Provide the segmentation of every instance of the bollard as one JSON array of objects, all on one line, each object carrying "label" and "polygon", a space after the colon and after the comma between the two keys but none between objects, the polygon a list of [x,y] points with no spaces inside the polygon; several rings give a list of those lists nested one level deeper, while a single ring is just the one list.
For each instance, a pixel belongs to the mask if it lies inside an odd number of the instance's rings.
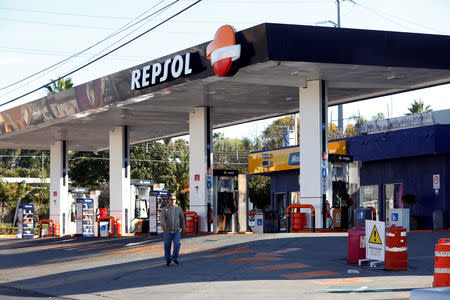
[{"label": "bollard", "polygon": [[435,261],[434,276],[433,287],[450,287],[450,238],[445,238],[439,240],[435,247]]},{"label": "bollard", "polygon": [[60,225],[58,224],[54,224],[53,229],[54,231],[53,232],[55,237],[60,237]]},{"label": "bollard", "polygon": [[122,224],[121,219],[116,219],[115,224],[115,236],[122,236]]},{"label": "bollard", "polygon": [[392,225],[392,226],[386,229],[386,237],[385,256],[385,260],[384,269],[389,270],[407,270],[408,268],[407,238],[406,228],[399,226]]}]

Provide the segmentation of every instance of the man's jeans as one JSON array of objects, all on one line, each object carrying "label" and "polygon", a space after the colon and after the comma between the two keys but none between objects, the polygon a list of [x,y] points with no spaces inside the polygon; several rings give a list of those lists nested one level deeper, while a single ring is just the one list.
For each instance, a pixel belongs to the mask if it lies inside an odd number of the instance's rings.
[{"label": "man's jeans", "polygon": [[[177,260],[178,258],[180,248],[181,244],[180,239],[180,232],[178,231],[173,233],[164,232],[164,241],[165,259],[166,261],[170,259],[171,260]],[[174,247],[172,257],[171,254],[171,246],[173,240],[173,242]]]}]

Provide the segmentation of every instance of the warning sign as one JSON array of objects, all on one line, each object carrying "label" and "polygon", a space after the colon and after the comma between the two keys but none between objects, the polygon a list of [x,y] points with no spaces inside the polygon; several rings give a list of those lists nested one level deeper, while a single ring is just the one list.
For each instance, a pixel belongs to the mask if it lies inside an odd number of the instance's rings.
[{"label": "warning sign", "polygon": [[376,221],[367,220],[365,221],[366,227],[365,226],[366,244],[366,258],[380,261],[384,261],[385,251],[385,223]]},{"label": "warning sign", "polygon": [[380,237],[376,226],[374,226],[372,230],[372,232],[370,236],[369,243],[380,244],[382,244],[381,239]]}]

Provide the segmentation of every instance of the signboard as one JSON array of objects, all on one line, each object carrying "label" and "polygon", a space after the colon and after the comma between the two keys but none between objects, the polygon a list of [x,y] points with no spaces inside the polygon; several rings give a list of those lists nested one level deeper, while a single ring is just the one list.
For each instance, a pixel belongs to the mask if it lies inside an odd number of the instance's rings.
[{"label": "signboard", "polygon": [[433,177],[433,189],[440,189],[440,174],[434,174]]},{"label": "signboard", "polygon": [[182,77],[200,72],[203,68],[199,53],[188,53],[181,55],[177,55],[173,58],[169,58],[163,62],[158,62],[144,66],[144,67],[137,69],[131,71],[131,83],[130,90],[138,90],[176,79]]},{"label": "signboard", "polygon": [[194,181],[200,181],[200,174],[194,174]]},{"label": "signboard", "polygon": [[366,258],[369,259],[381,261],[384,261],[385,255],[385,223],[383,222],[367,220],[365,222]]},{"label": "signboard", "polygon": [[214,169],[213,171],[213,175],[216,176],[238,176],[239,172],[238,170],[230,170],[218,169]]},{"label": "signboard", "polygon": [[[255,152],[250,153],[248,156],[248,174],[254,174],[288,170],[299,169],[300,165],[300,160],[299,145],[282,148]],[[354,161],[352,157],[347,155],[347,141],[345,140],[328,143],[328,151],[329,155],[334,154],[339,161],[346,162]],[[325,163],[322,167],[326,168],[327,164],[326,155],[323,155],[323,160]]]}]

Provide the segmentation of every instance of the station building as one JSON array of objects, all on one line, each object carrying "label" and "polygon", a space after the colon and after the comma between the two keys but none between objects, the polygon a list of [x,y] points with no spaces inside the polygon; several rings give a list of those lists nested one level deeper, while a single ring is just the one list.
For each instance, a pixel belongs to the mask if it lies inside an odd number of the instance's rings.
[{"label": "station building", "polygon": [[[328,106],[341,104],[433,86],[450,83],[450,36],[438,35],[265,23],[237,32],[229,24],[220,27],[211,41],[171,54],[24,104],[9,103],[10,107],[0,112],[0,148],[15,149],[50,150],[50,219],[61,225],[62,234],[66,234],[70,218],[70,208],[68,168],[68,151],[90,151],[109,150],[110,214],[121,221],[122,232],[129,232],[133,222],[130,199],[130,145],[189,134],[190,140],[190,210],[196,212],[200,219],[199,231],[210,231],[210,215],[216,215],[217,207],[213,201],[213,149],[211,133],[213,129],[298,112],[300,116],[300,137],[299,158],[302,171],[299,177],[301,200],[314,207],[318,216],[315,221],[317,229],[325,226],[328,176],[326,171],[328,147],[327,126]],[[245,189],[240,192],[239,231],[247,231],[247,197]]]},{"label": "station building", "polygon": [[[358,126],[359,136],[329,143],[328,189],[327,198],[331,208],[334,197],[333,182],[344,181],[348,194],[354,199],[351,211],[359,207],[375,207],[376,219],[388,222],[388,210],[394,208],[410,208],[410,229],[446,229],[450,224],[450,110],[445,110],[365,123]],[[302,169],[299,170],[298,145],[284,148],[253,152],[249,156],[249,173],[269,176],[271,180],[271,209],[279,212],[281,223],[284,211],[288,205],[302,203],[298,178]],[[412,204],[403,203],[402,197],[407,194],[415,196],[416,202]],[[352,215],[350,211],[350,224]]]}]

